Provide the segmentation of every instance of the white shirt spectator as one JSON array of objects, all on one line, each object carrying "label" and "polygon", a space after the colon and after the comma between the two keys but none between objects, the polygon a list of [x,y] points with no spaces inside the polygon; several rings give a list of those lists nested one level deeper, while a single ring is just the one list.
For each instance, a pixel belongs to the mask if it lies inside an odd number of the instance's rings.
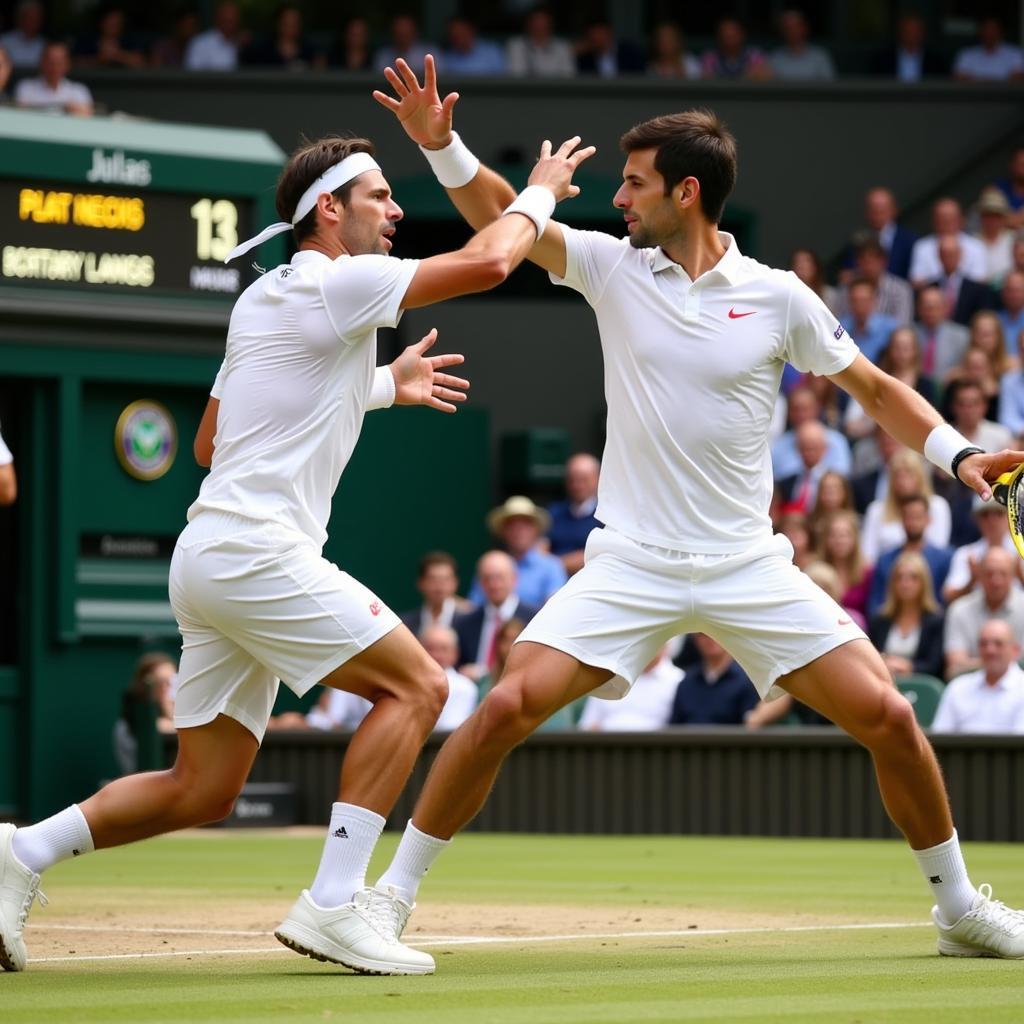
[{"label": "white shirt spectator", "polygon": [[29,37],[19,30],[15,29],[0,36],[0,45],[7,53],[14,68],[19,69],[29,68],[34,69],[38,67],[45,45],[46,39],[41,35]]},{"label": "white shirt spectator", "polygon": [[953,70],[955,75],[965,75],[975,79],[996,81],[1005,80],[1016,74],[1024,73],[1024,54],[1019,47],[1003,43],[990,51],[981,46],[967,47],[957,55]]},{"label": "white shirt spectator", "polygon": [[1013,256],[1014,234],[1011,230],[1005,230],[994,241],[988,242],[979,236],[979,240],[984,247],[986,255],[986,274],[984,281],[996,287],[1000,286],[1004,277],[1014,266]]},{"label": "white shirt spectator", "polygon": [[476,707],[479,697],[477,685],[470,679],[453,668],[446,668],[445,672],[449,689],[448,697],[435,726],[436,731],[451,732],[465,721]]},{"label": "white shirt spectator", "polygon": [[980,587],[950,603],[947,611],[944,641],[944,651],[948,654],[953,651],[965,652],[969,658],[977,658],[979,634],[986,621],[996,619],[1007,621],[1015,637],[1024,637],[1024,591],[1018,588],[1011,589],[1005,601],[999,608],[992,610],[986,605],[984,591]]},{"label": "white shirt spectator", "polygon": [[307,724],[312,728],[320,730],[342,729],[355,730],[374,706],[367,700],[353,693],[336,689],[330,688],[320,702],[309,711],[306,717]]},{"label": "white shirt spectator", "polygon": [[576,75],[576,64],[571,46],[565,39],[552,38],[543,46],[537,46],[524,36],[511,38],[507,45],[507,62],[509,74],[520,76],[536,76],[569,77]]},{"label": "white shirt spectator", "polygon": [[[970,564],[972,560],[976,563],[981,559],[989,547],[987,541],[983,538],[971,543],[955,548],[945,582],[943,587],[953,590],[959,590],[967,586],[971,579]],[[1011,554],[1016,555],[1016,548],[1012,538],[1008,532],[1003,539],[1002,547]],[[1014,579],[1014,587],[1019,588],[1021,583]]]},{"label": "white shirt spectator", "polygon": [[189,43],[185,53],[184,67],[190,70],[211,71],[231,71],[236,69],[238,64],[238,44],[228,39],[217,28],[212,28],[195,36]]},{"label": "white shirt spectator", "polygon": [[93,98],[88,86],[65,78],[60,81],[56,88],[51,87],[44,78],[31,78],[20,81],[16,87],[15,100],[17,105],[38,110],[50,110],[62,112],[70,105],[84,107],[93,107]]},{"label": "white shirt spectator", "polygon": [[[907,538],[900,518],[890,521],[883,520],[884,500],[880,498],[871,502],[866,509],[861,537],[861,549],[864,559],[869,563],[874,564],[880,555],[889,550],[902,546]],[[951,511],[947,500],[939,495],[932,495],[929,501],[930,522],[924,533],[925,543],[938,547],[947,547],[951,532]]]},{"label": "white shirt spectator", "polygon": [[611,731],[651,731],[665,727],[670,717],[676,691],[685,673],[665,657],[651,671],[642,673],[626,696],[619,700],[608,700],[592,696],[587,698],[579,724],[580,730]]},{"label": "white shirt spectator", "polygon": [[[909,277],[912,282],[930,282],[944,279],[945,273],[938,256],[938,237],[932,234],[919,239],[914,245],[912,250]],[[961,252],[960,270],[964,276],[976,281],[983,281],[987,280],[988,255],[985,246],[976,238],[964,232],[960,232],[958,236]]]},{"label": "white shirt spectator", "polygon": [[1024,670],[1012,662],[1007,671],[996,683],[991,685],[986,682],[984,669],[964,674],[954,679],[947,684],[930,730],[936,733],[1007,733],[1024,731]]}]

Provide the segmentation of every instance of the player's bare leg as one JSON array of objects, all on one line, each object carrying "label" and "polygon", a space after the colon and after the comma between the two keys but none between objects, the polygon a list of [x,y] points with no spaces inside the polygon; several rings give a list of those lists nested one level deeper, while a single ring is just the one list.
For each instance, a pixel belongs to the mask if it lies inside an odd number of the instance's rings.
[{"label": "player's bare leg", "polygon": [[980,894],[969,880],[952,819],[941,772],[930,744],[918,725],[910,704],[895,688],[880,656],[867,639],[846,643],[778,681],[780,685],[798,699],[819,711],[868,749],[874,763],[882,798],[889,816],[906,837],[937,902],[932,914],[939,932],[939,951],[945,955],[1024,958],[1024,914],[989,898],[991,890],[984,885]]},{"label": "player's bare leg", "polygon": [[424,873],[452,836],[477,814],[488,796],[501,765],[508,753],[560,708],[595,689],[612,676],[607,670],[584,665],[565,653],[538,643],[520,642],[513,647],[505,673],[478,708],[445,742],[433,765],[412,817],[394,858],[378,885],[393,889],[400,899],[411,906]]}]

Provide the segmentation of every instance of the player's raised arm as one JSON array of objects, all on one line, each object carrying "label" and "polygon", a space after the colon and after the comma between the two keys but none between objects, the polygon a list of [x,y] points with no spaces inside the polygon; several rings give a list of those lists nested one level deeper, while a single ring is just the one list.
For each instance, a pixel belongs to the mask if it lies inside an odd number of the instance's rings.
[{"label": "player's raised arm", "polygon": [[[469,224],[478,231],[497,220],[516,197],[515,190],[503,177],[479,162],[452,129],[453,111],[460,94],[450,92],[442,101],[438,93],[435,64],[432,55],[425,57],[424,81],[421,86],[414,71],[400,57],[396,62],[396,69],[386,68],[384,73],[395,95],[375,90],[372,95],[383,106],[394,114],[410,138],[418,144],[453,203]],[[527,255],[530,260],[561,277],[566,269],[565,245],[560,225],[550,221]],[[582,159],[594,152],[591,147]]]}]

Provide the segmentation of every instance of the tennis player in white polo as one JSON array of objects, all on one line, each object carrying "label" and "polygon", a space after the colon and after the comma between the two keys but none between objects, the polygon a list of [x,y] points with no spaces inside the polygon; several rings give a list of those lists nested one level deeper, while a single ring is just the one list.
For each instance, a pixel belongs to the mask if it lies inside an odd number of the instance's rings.
[{"label": "tennis player in white polo", "polygon": [[[380,882],[411,904],[423,872],[445,844],[482,806],[505,755],[556,710],[587,693],[619,698],[664,641],[680,632],[703,631],[725,645],[765,696],[777,685],[825,715],[871,750],[886,810],[908,839],[933,894],[941,954],[1024,958],[1024,916],[975,889],[967,875],[934,753],[874,648],[843,610],[792,564],[792,545],[772,532],[767,509],[773,486],[767,433],[784,363],[833,379],[892,435],[989,498],[991,480],[1024,459],[1022,452],[983,453],[958,434],[917,394],[870,363],[820,300],[791,273],[770,268],[740,254],[735,239],[716,228],[736,176],[735,141],[710,111],[692,111],[646,121],[623,135],[624,180],[613,201],[626,220],[626,239],[551,223],[528,255],[558,283],[579,291],[596,312],[604,357],[608,419],[597,514],[607,527],[590,534],[584,568],[550,600],[519,637],[501,681],[441,749],[394,861]],[[476,230],[497,218],[514,194],[509,184],[477,161],[450,128],[455,93],[440,102],[429,57],[423,87],[404,63],[386,73],[395,94],[374,93],[422,148],[456,206]]]},{"label": "tennis player in white polo", "polygon": [[180,749],[173,769],[119,779],[82,803],[28,828],[0,825],[0,965],[18,971],[27,963],[22,931],[44,870],[66,858],[222,818],[229,812],[249,772],[268,721],[280,679],[301,696],[317,682],[364,697],[374,705],[350,742],[317,876],[275,934],[298,952],[374,974],[432,973],[433,959],[396,941],[411,907],[364,884],[365,871],[382,826],[446,700],[446,677],[400,620],[375,594],[322,557],[331,499],[358,438],[365,411],[399,402],[453,412],[468,383],[443,371],[462,356],[426,357],[436,331],[406,350],[389,368],[375,369],[377,327],[397,325],[402,310],[493,287],[509,275],[542,233],[558,199],[577,193],[570,180],[577,165],[594,151],[568,143],[542,159],[506,217],[480,231],[461,250],[417,261],[388,256],[401,212],[366,140],[329,137],[294,153],[278,183],[276,206],[283,220],[235,249],[230,260],[280,232],[292,231],[299,250],[288,264],[268,271],[244,292],[232,311],[224,359],[196,439],[196,456],[211,466],[170,563],[170,597],[184,639],[175,709]]}]

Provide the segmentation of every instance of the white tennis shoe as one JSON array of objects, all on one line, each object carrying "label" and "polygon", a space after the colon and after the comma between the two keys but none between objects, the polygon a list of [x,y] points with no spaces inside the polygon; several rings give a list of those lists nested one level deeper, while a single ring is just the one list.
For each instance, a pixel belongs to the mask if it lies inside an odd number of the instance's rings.
[{"label": "white tennis shoe", "polygon": [[13,853],[14,824],[0,824],[0,967],[7,971],[16,972],[24,970],[27,959],[27,952],[22,936],[25,924],[33,903],[37,897],[44,906],[47,898],[38,890],[40,876],[21,863]]},{"label": "white tennis shoe", "polygon": [[983,883],[971,909],[953,925],[944,924],[938,914],[938,908],[933,908],[932,916],[939,933],[938,952],[946,956],[1024,959],[1024,911],[1015,910],[991,898],[992,890],[990,885]]},{"label": "white tennis shoe", "polygon": [[385,975],[422,975],[434,973],[435,963],[430,955],[410,948],[398,940],[413,908],[395,895],[394,890],[367,887],[357,892],[351,902],[335,908],[323,908],[314,903],[308,890],[303,890],[286,919],[274,933],[278,940],[295,951],[318,960],[337,963],[362,973]]}]

